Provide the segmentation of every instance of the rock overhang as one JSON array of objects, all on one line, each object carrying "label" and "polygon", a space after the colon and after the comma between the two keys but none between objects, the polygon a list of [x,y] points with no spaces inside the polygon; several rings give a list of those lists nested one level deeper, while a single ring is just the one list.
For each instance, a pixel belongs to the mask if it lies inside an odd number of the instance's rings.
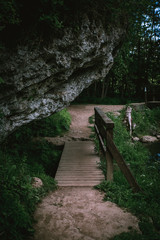
[{"label": "rock overhang", "polygon": [[105,28],[100,20],[98,26],[93,19],[91,22],[87,16],[82,22],[78,33],[71,28],[64,29],[63,37],[53,37],[53,40],[47,46],[41,47],[36,46],[34,48],[28,45],[19,45],[16,49],[8,51],[3,50],[0,59],[1,64],[0,69],[0,75],[4,80],[4,84],[1,84],[0,97],[1,124],[0,127],[0,141],[2,141],[11,133],[19,127],[34,120],[43,118],[49,116],[55,112],[59,111],[70,104],[82,91],[94,82],[105,78],[113,64],[114,60],[115,54],[123,38],[126,31],[125,27],[112,26],[109,30]]}]

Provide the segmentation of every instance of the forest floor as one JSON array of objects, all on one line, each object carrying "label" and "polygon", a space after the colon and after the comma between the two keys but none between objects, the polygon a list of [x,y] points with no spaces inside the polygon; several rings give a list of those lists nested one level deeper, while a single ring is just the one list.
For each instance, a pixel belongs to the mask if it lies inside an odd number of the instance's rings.
[{"label": "forest floor", "polygon": [[[114,237],[115,235],[132,230],[136,230],[139,231],[138,226],[138,219],[130,213],[125,210],[120,208],[115,204],[109,201],[105,202],[103,200],[104,194],[90,187],[59,187],[56,191],[50,192],[48,196],[46,196],[38,206],[35,215],[35,219],[37,222],[34,227],[35,229],[35,233],[34,240],[106,240]],[[70,131],[63,137],[63,140],[57,140],[59,141],[88,140],[92,130],[89,127],[88,118],[94,114],[94,105],[71,105],[68,109],[72,117],[72,121]],[[124,106],[117,106],[101,105],[100,107],[104,112],[111,111],[117,112],[121,110]],[[53,141],[50,137],[48,140]],[[55,138],[53,142],[56,142]]]}]

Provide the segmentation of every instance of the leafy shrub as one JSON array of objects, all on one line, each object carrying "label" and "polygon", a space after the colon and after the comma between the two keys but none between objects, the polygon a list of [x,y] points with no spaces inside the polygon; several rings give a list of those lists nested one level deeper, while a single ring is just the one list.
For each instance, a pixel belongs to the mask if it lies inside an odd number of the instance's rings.
[{"label": "leafy shrub", "polygon": [[7,26],[5,25],[14,24],[16,25],[20,23],[20,21],[18,17],[15,1],[9,0],[1,0],[0,3],[0,10],[1,8],[0,15],[0,21],[1,25],[0,27],[0,31],[4,29]]},{"label": "leafy shrub", "polygon": [[71,123],[71,117],[69,113],[66,109],[65,109],[61,111],[50,116],[50,117],[40,120],[38,120],[30,124],[30,126],[33,130],[32,131],[34,136],[41,136],[53,137],[59,135],[63,135],[64,133],[64,132],[68,131]]},{"label": "leafy shrub", "polygon": [[[21,240],[28,239],[34,232],[32,227],[34,220],[33,215],[36,205],[46,193],[50,190],[56,189],[56,183],[53,178],[55,174],[62,151],[58,149],[52,144],[41,138],[34,138],[34,136],[45,136],[45,134],[52,133],[54,136],[65,132],[69,127],[71,119],[66,110],[64,110],[59,113],[55,114],[49,118],[22,127],[12,134],[1,147],[0,154],[0,228],[0,239],[7,240]],[[32,181],[33,177],[39,177],[42,181],[44,185],[40,188],[36,189],[32,187]]]},{"label": "leafy shrub", "polygon": [[20,144],[20,147],[22,150],[23,152],[23,145],[21,145],[22,142],[28,142],[34,137],[54,137],[58,135],[62,135],[67,131],[69,130],[71,122],[71,117],[69,113],[65,108],[64,110],[63,110],[52,115],[51,116],[44,119],[38,120],[36,120],[26,125],[21,127],[7,139],[10,141],[10,144]]},{"label": "leafy shrub", "polygon": [[144,8],[146,1],[141,1],[144,3],[140,3],[136,0],[136,4],[130,0],[125,3],[122,1],[111,1],[99,0],[97,3],[97,0],[83,0],[79,1],[71,0],[22,0],[24,1],[16,0],[0,0],[0,32],[1,38],[6,45],[6,41],[9,46],[13,46],[13,42],[17,43],[18,42],[26,40],[39,39],[39,43],[45,40],[51,39],[52,33],[62,33],[63,26],[72,26],[76,31],[80,29],[82,18],[84,13],[89,16],[90,20],[94,19],[98,19],[102,21],[106,29],[110,27],[112,23],[113,24],[126,25],[126,18],[129,14],[131,18],[135,18],[135,12],[137,12],[137,8],[142,9],[142,5]]},{"label": "leafy shrub", "polygon": [[133,108],[132,113],[132,119],[133,123],[136,123],[136,126],[133,133],[136,135],[141,136],[141,135],[150,134],[152,135],[155,132],[160,130],[160,128],[158,129],[157,129],[159,124],[160,108],[156,108],[151,110],[152,109],[147,108],[143,111],[135,111]]},{"label": "leafy shrub", "polygon": [[[114,141],[125,160],[130,166],[132,172],[140,186],[142,190],[142,192],[134,194],[125,178],[122,174],[116,163],[114,163],[114,181],[112,182],[103,181],[97,188],[105,192],[106,194],[104,199],[117,203],[121,207],[125,207],[140,218],[139,227],[142,233],[142,236],[134,232],[128,233],[124,233],[119,236],[117,236],[113,239],[119,240],[117,239],[139,239],[147,240],[154,239],[156,240],[160,239],[160,233],[159,235],[160,227],[160,190],[159,179],[160,173],[158,168],[156,162],[150,161],[150,155],[147,149],[140,143],[133,143],[123,123],[123,113],[120,117],[116,118],[111,114],[108,115],[113,120],[115,124],[114,133]],[[155,110],[146,110],[145,114],[141,113],[142,117],[144,115],[143,122],[149,115],[150,123],[156,124],[158,119],[159,109]],[[104,163],[102,163],[101,166],[104,172],[106,167]],[[138,113],[138,118],[140,115],[140,113]]]},{"label": "leafy shrub", "polygon": [[[45,175],[45,171],[43,167],[39,168],[35,168],[31,171],[31,167],[28,163],[28,159],[24,156],[23,158],[18,158],[5,152],[5,153],[1,151],[0,154],[0,208],[0,233],[3,240],[8,240],[12,239],[19,240],[24,239],[30,235],[33,234],[33,230],[32,226],[33,222],[33,213],[35,209],[36,203],[40,201],[41,197],[45,195],[48,190],[55,189],[56,185],[55,181],[50,177]],[[32,187],[31,183],[34,176],[41,178],[44,184],[43,188],[36,189]]]}]

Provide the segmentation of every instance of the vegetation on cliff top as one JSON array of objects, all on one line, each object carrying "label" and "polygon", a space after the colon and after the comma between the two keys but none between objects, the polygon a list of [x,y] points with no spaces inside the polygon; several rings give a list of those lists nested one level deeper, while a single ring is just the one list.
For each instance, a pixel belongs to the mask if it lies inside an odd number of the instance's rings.
[{"label": "vegetation on cliff top", "polygon": [[135,16],[135,12],[144,12],[146,8],[150,3],[150,0],[145,0],[141,1],[135,0],[134,1],[112,0],[83,0],[79,1],[71,0],[23,0],[24,1],[16,0],[0,0],[0,36],[3,43],[7,43],[10,45],[20,41],[21,40],[40,37],[42,39],[48,39],[52,32],[56,32],[58,35],[58,30],[62,29],[66,26],[73,26],[75,30],[79,30],[80,21],[86,12],[90,19],[94,19],[97,21],[102,20],[106,27],[114,22],[115,25],[126,23],[126,20],[131,19]]}]

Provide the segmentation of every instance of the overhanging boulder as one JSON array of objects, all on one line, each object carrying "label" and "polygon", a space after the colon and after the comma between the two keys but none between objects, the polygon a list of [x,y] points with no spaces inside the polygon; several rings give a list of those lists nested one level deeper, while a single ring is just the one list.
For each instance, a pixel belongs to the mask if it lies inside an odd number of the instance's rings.
[{"label": "overhanging boulder", "polygon": [[108,31],[99,19],[99,21],[90,20],[85,16],[77,33],[70,27],[64,29],[63,37],[55,36],[48,46],[39,46],[34,43],[32,45],[19,45],[13,50],[1,50],[0,57],[0,76],[4,81],[0,86],[0,111],[1,115],[0,134],[0,141],[2,141],[11,133],[19,127],[36,119],[40,119],[48,116],[55,112],[59,111],[70,104],[82,91],[95,81],[105,78],[113,64],[115,55],[125,33],[125,28],[110,26]]}]

